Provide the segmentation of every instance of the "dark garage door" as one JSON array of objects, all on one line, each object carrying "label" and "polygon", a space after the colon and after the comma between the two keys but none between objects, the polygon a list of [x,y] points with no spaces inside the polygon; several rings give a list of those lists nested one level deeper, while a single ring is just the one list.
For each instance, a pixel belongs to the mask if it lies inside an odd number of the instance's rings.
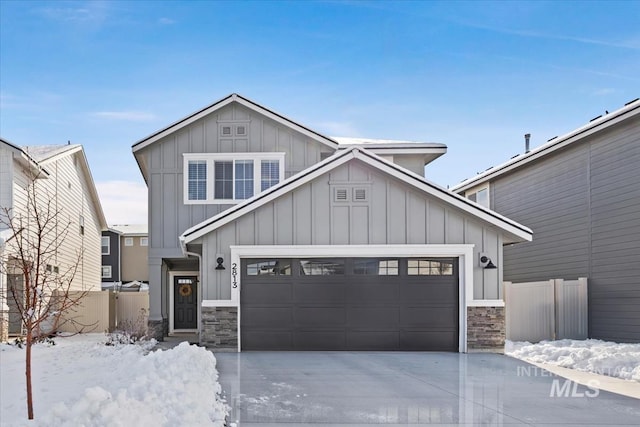
[{"label": "dark garage door", "polygon": [[458,278],[457,259],[427,258],[295,258],[291,259],[246,259],[242,260],[241,305],[241,344],[243,350],[413,350],[458,351]]}]

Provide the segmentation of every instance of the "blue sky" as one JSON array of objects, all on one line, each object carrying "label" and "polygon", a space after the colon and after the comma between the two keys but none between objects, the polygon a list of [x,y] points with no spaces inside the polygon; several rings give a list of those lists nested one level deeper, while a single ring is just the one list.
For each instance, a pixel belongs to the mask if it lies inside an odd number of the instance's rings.
[{"label": "blue sky", "polygon": [[607,110],[612,111],[640,95],[640,2],[206,2],[85,1],[23,2],[0,0],[0,135],[19,145],[83,143],[110,223],[144,222],[144,184],[131,152],[131,145],[141,138],[234,91],[329,136],[347,136],[439,142],[448,145],[448,153],[427,167],[427,177],[442,186],[453,185],[524,150],[523,134],[532,133],[532,148],[578,127]]}]

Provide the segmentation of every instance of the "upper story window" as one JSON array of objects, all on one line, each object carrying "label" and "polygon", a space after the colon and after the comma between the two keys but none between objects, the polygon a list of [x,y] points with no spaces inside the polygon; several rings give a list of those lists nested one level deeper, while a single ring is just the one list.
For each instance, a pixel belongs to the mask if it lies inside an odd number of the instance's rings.
[{"label": "upper story window", "polygon": [[485,207],[490,208],[489,189],[489,185],[488,183],[480,187],[476,187],[466,191],[465,193],[465,197]]},{"label": "upper story window", "polygon": [[140,246],[148,246],[148,238],[146,237],[140,237]]},{"label": "upper story window", "polygon": [[102,236],[101,239],[101,254],[104,255],[109,255],[110,253],[110,237],[106,236]]},{"label": "upper story window", "polygon": [[197,154],[189,153],[184,155],[185,180],[184,185],[184,204],[224,204],[235,203],[249,198],[271,187],[284,179],[284,161],[285,153],[228,153],[224,154],[216,153],[209,153]]},{"label": "upper story window", "polygon": [[133,246],[133,237],[125,237],[124,240],[124,245],[127,246]]}]

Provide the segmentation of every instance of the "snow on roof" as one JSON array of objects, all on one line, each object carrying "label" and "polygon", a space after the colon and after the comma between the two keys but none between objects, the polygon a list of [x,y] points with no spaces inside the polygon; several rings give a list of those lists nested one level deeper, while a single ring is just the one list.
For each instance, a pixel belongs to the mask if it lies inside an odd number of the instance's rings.
[{"label": "snow on roof", "polygon": [[423,142],[403,140],[376,139],[368,138],[342,137],[330,137],[334,140],[338,142],[338,144],[342,146],[359,145],[391,146],[401,148],[413,147],[420,148],[430,147],[437,148],[446,148],[445,144],[427,142]]},{"label": "snow on roof", "polygon": [[22,149],[37,161],[40,162],[48,159],[56,155],[71,149],[74,149],[81,146],[77,144],[65,144],[63,145],[49,145],[27,146],[23,146]]},{"label": "snow on roof", "polygon": [[111,225],[109,228],[117,231],[125,235],[148,235],[148,228],[147,224],[122,224],[120,225]]}]

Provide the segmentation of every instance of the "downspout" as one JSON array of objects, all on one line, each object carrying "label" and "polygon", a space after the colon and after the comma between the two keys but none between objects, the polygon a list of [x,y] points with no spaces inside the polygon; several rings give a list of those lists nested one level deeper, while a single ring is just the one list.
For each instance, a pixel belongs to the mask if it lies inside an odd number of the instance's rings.
[{"label": "downspout", "polygon": [[[202,256],[199,254],[194,252],[190,252],[186,250],[186,246],[187,245],[183,246],[183,251],[186,255],[190,256],[194,256],[198,258],[199,267],[198,271],[199,275],[197,282],[197,290],[201,300],[202,300],[202,293],[201,278],[203,277],[202,272],[203,265],[202,264]],[[200,301],[198,301],[197,304],[198,331],[198,336],[200,335],[201,329],[201,309],[202,305]],[[181,245],[183,242],[181,239]]]}]

